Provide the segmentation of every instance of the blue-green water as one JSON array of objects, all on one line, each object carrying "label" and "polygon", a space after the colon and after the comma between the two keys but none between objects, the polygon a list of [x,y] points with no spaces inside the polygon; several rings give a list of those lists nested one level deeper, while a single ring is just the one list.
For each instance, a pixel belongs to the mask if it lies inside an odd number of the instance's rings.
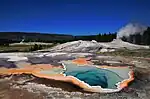
[{"label": "blue-green water", "polygon": [[66,71],[64,72],[66,75],[70,75],[75,77],[82,81],[83,81],[88,84],[92,86],[102,86],[100,87],[105,88],[116,89],[116,83],[117,83],[123,80],[123,78],[121,77],[116,73],[110,70],[98,68],[89,66],[78,66],[74,64],[69,64],[71,63],[67,64],[68,63],[64,64],[66,67]]}]

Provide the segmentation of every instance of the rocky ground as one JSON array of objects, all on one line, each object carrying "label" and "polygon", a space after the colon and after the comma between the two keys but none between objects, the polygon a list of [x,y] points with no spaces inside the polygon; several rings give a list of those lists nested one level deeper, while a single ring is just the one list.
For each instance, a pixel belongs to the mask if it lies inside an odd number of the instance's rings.
[{"label": "rocky ground", "polygon": [[[91,93],[85,92],[81,89],[76,86],[67,83],[50,80],[42,78],[38,78],[34,76],[22,74],[23,75],[12,75],[6,76],[8,75],[2,75],[0,78],[0,99],[149,99],[150,93],[150,60],[149,56],[143,56],[137,57],[139,53],[136,54],[136,56],[131,54],[127,55],[117,54],[114,55],[110,53],[100,53],[92,55],[91,61],[98,65],[105,65],[122,66],[127,65],[134,69],[135,80],[126,88],[121,91],[122,92],[107,94],[95,93]],[[101,55],[105,54],[105,56]],[[61,59],[60,57],[59,60]]]}]

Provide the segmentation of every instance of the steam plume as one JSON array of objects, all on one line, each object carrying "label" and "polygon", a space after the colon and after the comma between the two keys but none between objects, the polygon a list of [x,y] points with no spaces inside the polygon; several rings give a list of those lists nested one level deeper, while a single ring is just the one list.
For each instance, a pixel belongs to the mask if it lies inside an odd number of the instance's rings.
[{"label": "steam plume", "polygon": [[117,34],[117,39],[124,37],[122,36],[127,37],[134,34],[139,34],[139,32],[142,36],[143,32],[148,28],[145,26],[140,24],[134,23],[130,23],[128,24],[124,27],[119,30]]}]

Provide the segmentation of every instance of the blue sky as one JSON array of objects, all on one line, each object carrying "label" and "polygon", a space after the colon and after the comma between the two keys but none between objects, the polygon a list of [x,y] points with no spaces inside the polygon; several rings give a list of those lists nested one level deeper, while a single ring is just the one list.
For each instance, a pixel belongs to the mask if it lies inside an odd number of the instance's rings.
[{"label": "blue sky", "polygon": [[130,22],[136,22],[144,24],[150,26],[150,0],[0,0],[0,31],[9,31],[16,32],[14,31],[31,32],[52,33],[57,33],[77,35],[84,35],[102,33],[111,32],[115,32],[121,27]]}]

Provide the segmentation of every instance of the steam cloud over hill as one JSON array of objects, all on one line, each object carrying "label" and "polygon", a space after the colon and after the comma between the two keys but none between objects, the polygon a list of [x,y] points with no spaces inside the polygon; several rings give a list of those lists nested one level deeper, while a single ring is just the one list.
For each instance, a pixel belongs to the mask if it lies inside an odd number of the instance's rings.
[{"label": "steam cloud over hill", "polygon": [[150,27],[145,26],[140,24],[135,23],[132,23],[128,24],[124,27],[119,30],[117,34],[117,39],[122,39],[124,41],[129,42],[135,44],[146,45],[150,45]]},{"label": "steam cloud over hill", "polygon": [[143,35],[144,31],[149,27],[136,23],[130,23],[128,24],[124,27],[119,30],[117,36],[117,38],[128,37],[131,35],[135,35],[138,34]]}]

